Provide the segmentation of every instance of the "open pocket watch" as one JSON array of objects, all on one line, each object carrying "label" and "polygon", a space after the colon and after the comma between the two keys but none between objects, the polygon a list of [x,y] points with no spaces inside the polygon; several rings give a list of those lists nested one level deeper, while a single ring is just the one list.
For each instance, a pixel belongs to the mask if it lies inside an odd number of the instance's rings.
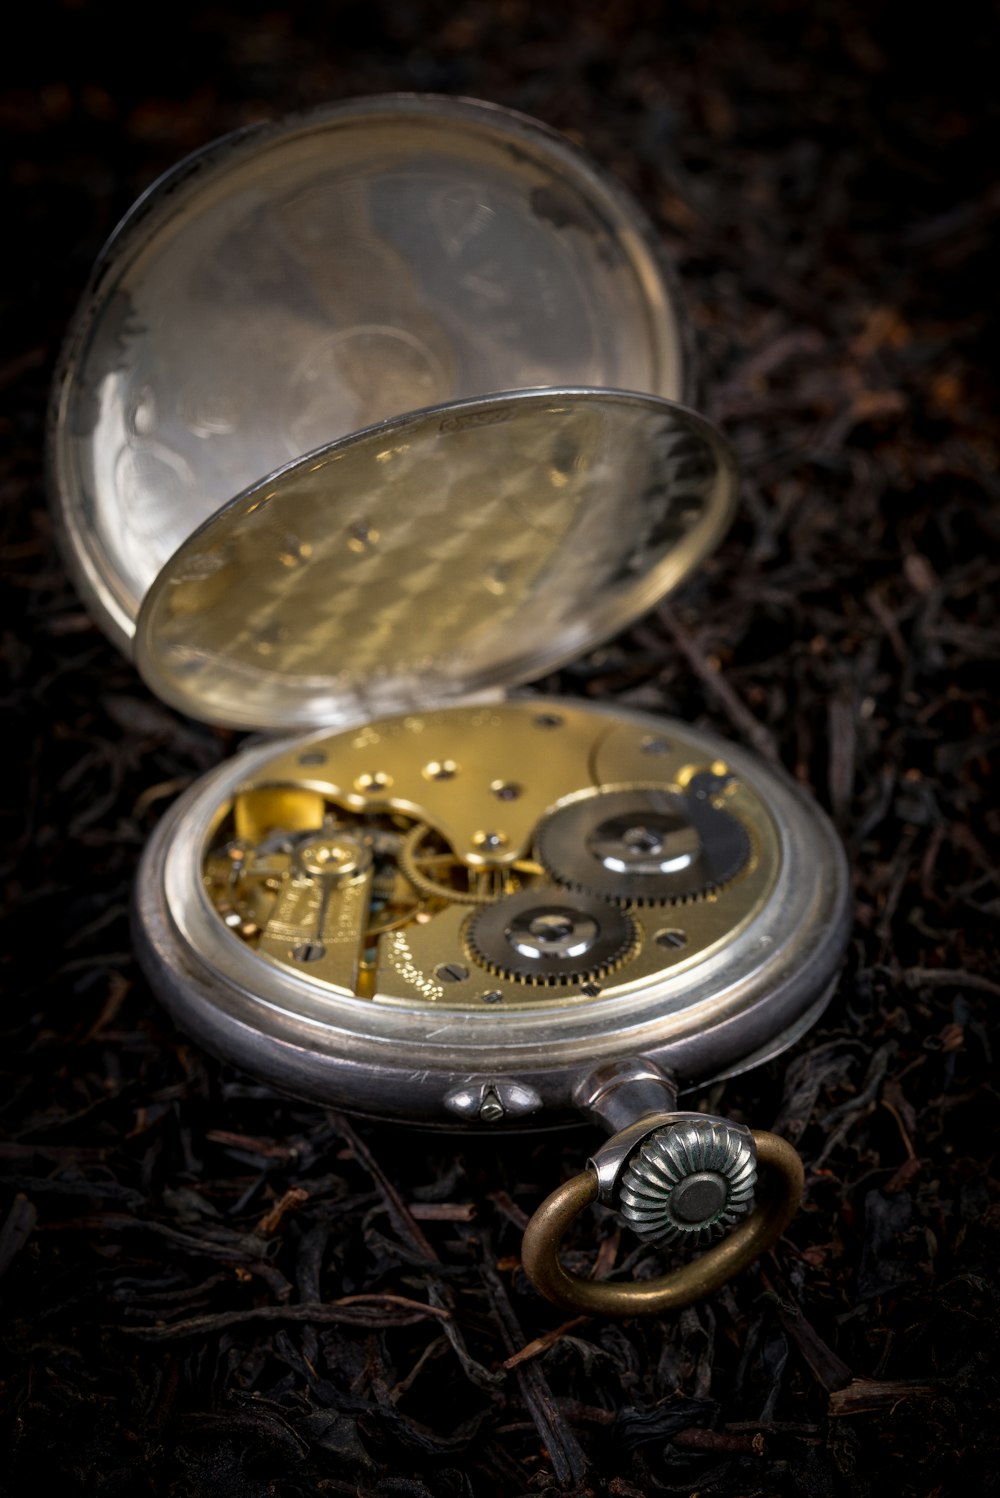
[{"label": "open pocket watch", "polygon": [[[231,137],[184,163],[141,199],[105,250],[69,337],[55,386],[51,448],[53,492],[77,580],[97,616],[161,699],[191,715],[265,735],[194,785],[163,818],[142,859],[135,900],[136,946],[153,988],[184,1028],[209,1049],[287,1091],[371,1117],[452,1129],[526,1130],[590,1118],[611,1135],[584,1169],[538,1209],[525,1235],[524,1266],[546,1296],[569,1307],[620,1315],[684,1304],[717,1285],[779,1235],[799,1199],[802,1165],[782,1139],[677,1107],[680,1088],[739,1072],[781,1052],[816,1019],[833,986],[848,932],[848,884],[843,853],[826,817],[786,776],[724,740],[678,721],[561,698],[508,694],[608,638],[677,586],[718,540],[734,508],[735,471],[721,435],[684,405],[690,367],[672,283],[636,205],[560,138],[518,115],[466,101],[397,96],[352,103]],[[561,1266],[558,1247],[572,1219],[594,1198],[616,1207],[635,1232],[659,1244],[707,1250],[661,1279],[623,1284],[580,1281]]]}]

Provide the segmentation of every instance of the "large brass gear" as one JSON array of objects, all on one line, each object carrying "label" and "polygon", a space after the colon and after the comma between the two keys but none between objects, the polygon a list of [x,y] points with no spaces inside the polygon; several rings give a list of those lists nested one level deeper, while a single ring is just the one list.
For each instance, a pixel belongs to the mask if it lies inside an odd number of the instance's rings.
[{"label": "large brass gear", "polygon": [[683,790],[660,786],[595,789],[577,797],[555,810],[540,824],[536,840],[538,855],[548,874],[560,884],[618,905],[656,905],[687,901],[710,894],[732,881],[748,864],[753,850],[750,834],[738,818],[716,804],[694,784]]},{"label": "large brass gear", "polygon": [[489,971],[505,978],[536,985],[564,985],[600,979],[621,966],[637,949],[640,934],[630,915],[610,903],[555,886],[535,885],[482,907],[473,914],[465,934],[470,957]]},{"label": "large brass gear", "polygon": [[[485,905],[519,889],[522,879],[518,876],[537,877],[542,870],[530,861],[519,861],[513,865],[479,870],[470,869],[434,830],[424,823],[418,823],[408,833],[399,851],[399,866],[405,877],[421,895],[458,904]],[[459,882],[447,879],[449,874],[457,875]]]}]

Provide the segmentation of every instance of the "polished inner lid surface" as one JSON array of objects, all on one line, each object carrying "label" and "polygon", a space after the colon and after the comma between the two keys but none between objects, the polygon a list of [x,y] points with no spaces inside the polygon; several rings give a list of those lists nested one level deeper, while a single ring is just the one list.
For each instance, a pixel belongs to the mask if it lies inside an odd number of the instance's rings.
[{"label": "polished inner lid surface", "polygon": [[356,101],[226,138],[179,165],[138,203],[105,251],[68,343],[55,403],[52,447],[54,486],[79,581],[102,625],[127,649],[143,596],[169,555],[215,510],[254,481],[314,448],[393,415],[460,398],[517,388],[587,385],[642,390],[681,400],[689,391],[682,332],[666,269],[643,217],[629,196],[558,135],[502,108],[461,100],[392,96]]},{"label": "polished inner lid surface", "polygon": [[146,596],[137,627],[136,661],[158,696],[194,716],[243,728],[288,729],[407,709],[537,677],[614,633],[679,583],[716,543],[731,517],[736,483],[728,447],[713,427],[694,413],[655,397],[608,391],[514,392],[414,413],[333,443],[256,484],[218,511],[169,559]]}]

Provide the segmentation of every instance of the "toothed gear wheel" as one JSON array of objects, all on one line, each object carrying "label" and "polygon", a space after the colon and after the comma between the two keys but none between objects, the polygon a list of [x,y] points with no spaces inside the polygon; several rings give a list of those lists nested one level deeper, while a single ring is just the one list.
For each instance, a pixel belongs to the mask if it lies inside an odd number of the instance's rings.
[{"label": "toothed gear wheel", "polygon": [[[449,873],[456,872],[467,881],[471,871],[448,847],[433,829],[424,824],[416,824],[403,842],[399,854],[400,870],[420,894],[458,904],[479,905],[492,902],[507,892],[523,865],[516,864],[513,871],[503,868],[489,870],[480,875],[481,887],[463,886],[448,880]],[[436,877],[427,869],[436,869],[442,877]]]},{"label": "toothed gear wheel", "polygon": [[537,836],[537,853],[548,874],[561,884],[619,905],[656,905],[693,899],[708,894],[733,880],[749,862],[752,846],[748,831],[734,815],[712,804],[705,792],[693,783],[686,793],[662,787],[596,790],[560,807],[541,823]]},{"label": "toothed gear wheel", "polygon": [[494,974],[519,981],[541,985],[564,984],[600,978],[619,966],[638,946],[638,932],[632,919],[623,911],[605,902],[562,888],[537,885],[484,906],[471,917],[467,938],[471,957]]}]

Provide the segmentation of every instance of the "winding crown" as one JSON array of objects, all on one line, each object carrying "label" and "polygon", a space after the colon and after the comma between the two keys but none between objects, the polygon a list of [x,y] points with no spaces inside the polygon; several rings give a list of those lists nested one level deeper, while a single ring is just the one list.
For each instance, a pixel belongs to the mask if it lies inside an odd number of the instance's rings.
[{"label": "winding crown", "polygon": [[722,1235],[752,1208],[756,1181],[756,1151],[749,1131],[721,1119],[687,1120],[662,1127],[649,1136],[632,1155],[619,1181],[619,1211],[630,1227],[645,1241],[660,1244],[684,1243],[694,1248]]}]

